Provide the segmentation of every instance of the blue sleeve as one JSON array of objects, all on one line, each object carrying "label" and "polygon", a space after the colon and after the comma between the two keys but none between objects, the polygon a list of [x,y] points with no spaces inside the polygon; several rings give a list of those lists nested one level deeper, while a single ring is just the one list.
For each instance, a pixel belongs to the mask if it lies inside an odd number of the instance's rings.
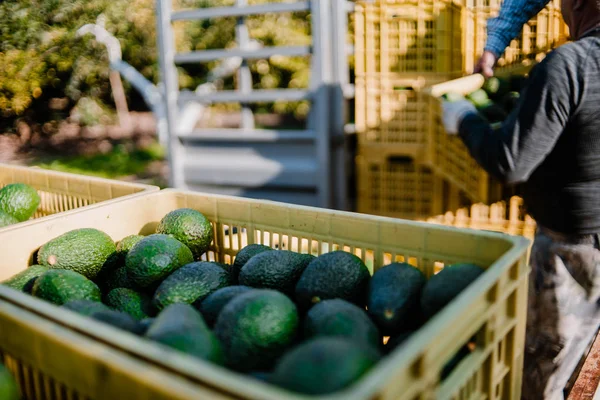
[{"label": "blue sleeve", "polygon": [[540,12],[549,2],[549,0],[505,0],[496,18],[489,18],[487,28],[487,39],[485,49],[492,52],[499,58],[503,53],[512,40],[519,36],[524,24]]}]

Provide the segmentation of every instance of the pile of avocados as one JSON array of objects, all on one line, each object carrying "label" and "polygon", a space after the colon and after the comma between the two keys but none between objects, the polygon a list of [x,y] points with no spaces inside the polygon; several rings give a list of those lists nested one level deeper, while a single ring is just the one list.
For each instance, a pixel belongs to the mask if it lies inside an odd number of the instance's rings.
[{"label": "pile of avocados", "polygon": [[480,114],[490,123],[494,124],[503,122],[518,103],[520,97],[520,93],[524,86],[527,78],[524,76],[517,75],[508,77],[492,77],[486,80],[481,88],[470,93],[465,96],[452,92],[446,94],[442,96],[445,100],[450,102],[465,99],[471,102],[477,109]]},{"label": "pile of avocados", "polygon": [[[130,235],[115,243],[106,233],[91,227],[67,232],[45,243],[37,252],[37,264],[1,283],[72,311],[167,347],[290,391],[310,395],[328,394],[347,388],[407,340],[485,271],[478,266],[468,263],[449,265],[428,279],[420,270],[407,263],[394,263],[381,267],[372,276],[360,257],[344,251],[333,251],[317,256],[275,249],[259,244],[250,244],[239,251],[231,265],[205,260],[214,258],[214,229],[209,219],[195,209],[183,208],[169,212],[158,224],[156,232],[147,236]],[[445,377],[467,352],[464,347],[442,372]]]},{"label": "pile of avocados", "polygon": [[35,214],[40,204],[40,198],[36,190],[30,186],[23,183],[14,183],[4,186],[0,191],[0,228],[28,220]]}]

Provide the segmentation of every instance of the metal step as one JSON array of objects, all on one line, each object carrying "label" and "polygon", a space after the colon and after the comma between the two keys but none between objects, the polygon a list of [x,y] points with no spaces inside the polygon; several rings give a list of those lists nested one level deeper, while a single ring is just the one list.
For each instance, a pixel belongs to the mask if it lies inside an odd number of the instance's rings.
[{"label": "metal step", "polygon": [[313,145],[297,145],[285,146],[269,144],[257,144],[253,146],[246,146],[232,143],[228,145],[223,143],[216,145],[192,146],[186,146],[184,164],[184,181],[196,184],[225,185],[233,185],[249,188],[257,188],[280,187],[304,189],[311,188],[315,190],[321,178],[318,173],[318,167],[315,157]]},{"label": "metal step", "polygon": [[199,20],[224,17],[240,17],[254,15],[260,15],[270,13],[276,13],[310,11],[310,2],[306,1],[300,1],[292,3],[275,3],[258,5],[227,7],[220,7],[188,10],[173,12],[171,16],[171,21],[190,20]]},{"label": "metal step", "polygon": [[188,132],[182,132],[178,135],[184,143],[198,144],[212,142],[265,142],[269,143],[282,142],[315,141],[316,135],[313,130],[281,130],[259,129],[199,129]]},{"label": "metal step", "polygon": [[311,46],[282,46],[280,47],[268,47],[264,48],[247,50],[238,48],[229,50],[211,50],[197,51],[185,53],[179,53],[175,55],[174,60],[176,64],[197,63],[202,63],[235,57],[240,57],[247,60],[268,59],[274,56],[285,56],[289,57],[300,56],[306,56],[311,54]]},{"label": "metal step", "polygon": [[181,92],[179,95],[179,101],[184,102],[219,103],[256,103],[265,102],[288,101],[295,101],[310,100],[314,95],[308,90],[280,89],[282,90],[254,90],[247,93],[231,90],[203,94],[199,94],[192,92]]}]

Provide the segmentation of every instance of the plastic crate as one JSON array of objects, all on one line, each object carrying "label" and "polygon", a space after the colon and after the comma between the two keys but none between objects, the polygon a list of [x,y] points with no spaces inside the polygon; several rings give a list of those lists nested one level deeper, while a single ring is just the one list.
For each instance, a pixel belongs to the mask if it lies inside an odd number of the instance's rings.
[{"label": "plastic crate", "polygon": [[500,232],[512,235],[520,235],[533,240],[536,228],[536,224],[532,217],[527,214],[523,207],[523,201],[521,197],[512,196],[508,203],[504,201],[494,203],[490,205],[480,204],[475,204],[468,208],[463,208],[454,212],[450,212],[427,219],[427,222],[466,228],[486,230]]},{"label": "plastic crate", "polygon": [[429,166],[420,163],[409,157],[387,156],[375,157],[375,152],[360,153],[356,158],[356,170],[358,182],[357,195],[357,211],[361,213],[416,220],[438,214],[446,210],[460,207],[469,203],[468,199],[458,190],[446,181]]},{"label": "plastic crate", "polygon": [[[528,241],[522,238],[487,232],[479,232],[416,222],[231,197],[165,190],[50,219],[0,235],[4,255],[0,260],[0,280],[22,270],[37,247],[54,237],[76,228],[93,227],[104,230],[116,240],[135,233],[150,234],[167,211],[189,206],[203,213],[213,222],[216,239],[207,255],[210,260],[231,262],[240,247],[248,243],[287,243],[289,249],[313,248],[319,254],[338,248],[353,252],[375,269],[392,260],[412,262],[428,276],[447,263],[474,262],[488,269],[475,285],[470,286],[402,346],[383,360],[361,380],[338,394],[320,398],[351,399],[410,400],[420,398],[456,398],[519,399],[521,386],[528,278],[526,255]],[[5,287],[0,287],[0,352],[6,364],[15,373],[27,398],[78,399],[199,399],[258,399],[262,400],[307,399],[160,346],[65,310]],[[445,363],[474,335],[477,343],[475,350],[464,359],[442,383],[439,377]]]},{"label": "plastic crate", "polygon": [[464,62],[462,46],[462,26],[463,20],[462,7],[450,1],[428,0],[402,0],[388,1],[380,0],[378,1],[358,1],[355,10],[355,70],[357,76],[378,74],[381,78],[394,79],[403,79],[408,74],[421,77],[439,74],[459,74],[463,72]]},{"label": "plastic crate", "polygon": [[[40,204],[33,217],[34,219],[87,206],[95,203],[108,201],[146,192],[160,190],[156,186],[105,179],[46,170],[34,167],[26,167],[4,164],[0,164],[0,187],[15,183],[25,183],[36,189],[40,197]],[[0,231],[7,230],[28,223],[24,222],[1,228]]]},{"label": "plastic crate", "polygon": [[392,80],[374,76],[365,77],[357,76],[355,83],[355,111],[358,145],[363,148],[368,147],[382,153],[393,155],[407,155],[424,162],[430,161],[431,151],[427,128],[429,115],[428,97],[421,91],[427,86],[449,80],[448,75],[438,75],[436,79],[416,79]]}]

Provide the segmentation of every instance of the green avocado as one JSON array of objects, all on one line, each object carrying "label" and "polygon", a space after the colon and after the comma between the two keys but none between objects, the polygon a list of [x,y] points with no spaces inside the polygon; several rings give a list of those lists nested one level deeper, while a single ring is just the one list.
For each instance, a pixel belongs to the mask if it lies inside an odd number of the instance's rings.
[{"label": "green avocado", "polygon": [[100,290],[96,284],[79,273],[69,270],[51,269],[38,277],[33,286],[32,295],[58,305],[62,305],[72,300],[84,300],[101,301],[101,294]]},{"label": "green avocado", "polygon": [[38,264],[45,266],[49,268],[71,270],[81,274],[90,279],[94,279],[99,274],[108,258],[115,253],[116,247],[110,236],[103,232],[92,228],[84,228],[70,231],[51,240],[42,246],[38,253]]},{"label": "green avocado", "polygon": [[149,289],[157,287],[165,278],[181,267],[193,261],[193,255],[189,248],[177,240],[170,236],[162,234],[153,234],[144,238],[135,244],[131,250],[126,254],[126,274],[128,279],[136,286],[143,289]]},{"label": "green avocado", "polygon": [[269,370],[277,359],[292,345],[295,340],[299,323],[299,319],[296,307],[292,301],[282,293],[271,289],[255,289],[234,298],[225,306],[219,315],[214,329],[217,336],[223,345],[228,366],[238,371],[247,372],[259,370]]},{"label": "green avocado", "polygon": [[36,190],[30,186],[22,183],[14,183],[4,186],[0,191],[0,211],[10,215],[20,222],[30,219],[36,211],[41,201],[39,196]]},{"label": "green avocado", "polygon": [[240,284],[255,288],[273,289],[278,290],[287,295],[293,295],[297,282],[307,266],[315,257],[309,254],[303,254],[285,250],[269,250],[256,255],[246,262],[240,272],[238,280]]},{"label": "green avocado", "polygon": [[200,313],[191,306],[187,304],[178,303],[169,305],[162,311],[158,315],[148,329],[145,335],[148,339],[152,340],[195,357],[209,361],[221,365],[224,363],[224,357],[222,345],[217,339],[215,335],[206,325]]},{"label": "green avocado", "polygon": [[379,361],[380,355],[374,349],[362,347],[350,339],[341,337],[320,337],[305,342],[284,355],[277,365],[270,381],[274,384],[291,391],[309,395],[326,395],[342,390],[357,381],[363,376]]},{"label": "green avocado", "polygon": [[160,222],[157,228],[157,233],[170,235],[185,245],[192,251],[195,260],[200,260],[200,258],[209,248],[213,240],[214,235],[210,221],[200,212],[189,208],[181,208],[168,213]]},{"label": "green avocado", "polygon": [[302,274],[296,286],[295,293],[296,302],[304,311],[320,301],[327,299],[340,298],[360,306],[365,306],[367,288],[370,278],[369,271],[361,259],[352,254],[342,251],[333,251],[322,255],[311,261]]},{"label": "green avocado", "polygon": [[420,310],[420,298],[422,290],[427,281],[425,275],[418,269],[407,263],[393,263],[377,270],[370,281],[368,289],[368,313],[384,335],[394,335],[418,325]]},{"label": "green avocado", "polygon": [[176,303],[198,304],[209,295],[219,289],[231,285],[230,277],[225,265],[217,263],[200,261],[187,264],[171,274],[160,284],[154,294],[153,300],[155,307],[159,310],[165,309],[168,305]]}]

